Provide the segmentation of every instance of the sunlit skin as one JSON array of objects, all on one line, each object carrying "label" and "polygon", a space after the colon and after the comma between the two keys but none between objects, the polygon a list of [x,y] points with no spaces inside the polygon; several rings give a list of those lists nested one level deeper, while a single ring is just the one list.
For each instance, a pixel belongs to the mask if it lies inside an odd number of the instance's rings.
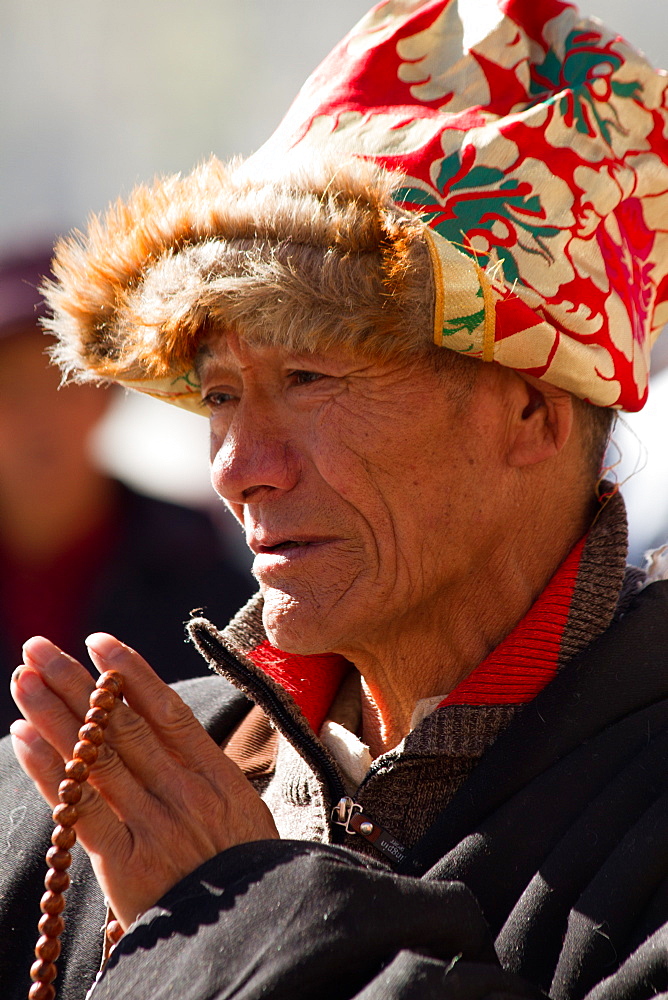
[{"label": "sunlit skin", "polygon": [[[259,347],[222,335],[210,339],[200,357],[202,392],[211,416],[213,484],[245,527],[265,601],[265,625],[277,647],[304,653],[334,651],[347,655],[363,676],[364,738],[376,755],[404,737],[416,699],[447,692],[487,654],[524,614],[589,523],[592,491],[584,473],[580,442],[569,394],[492,365],[482,365],[468,399],[455,403],[446,377],[427,362],[376,362],[345,352],[295,357],[282,347]],[[119,669],[126,677],[126,703],[116,710],[101,757],[82,800],[77,833],[123,929],[186,874],[222,850],[248,841],[278,836],[271,814],[245,777],[208,736],[181,701],[136,653],[111,636],[98,634],[90,639],[91,658],[98,669]],[[52,805],[93,685],[89,673],[44,638],[26,642],[23,667],[13,675],[12,692],[25,719],[12,727],[17,758],[46,800]]]},{"label": "sunlit skin", "polygon": [[[302,653],[337,652],[352,660],[365,678],[365,690],[375,705],[365,737],[378,753],[404,736],[417,698],[446,693],[494,648],[531,604],[584,528],[584,510],[563,535],[534,524],[537,499],[547,512],[553,501],[533,473],[548,456],[559,457],[572,433],[569,395],[556,389],[553,402],[536,405],[534,388],[509,370],[482,365],[471,396],[463,405],[450,391],[447,372],[438,372],[429,360],[374,362],[342,350],[326,355],[293,356],[280,347],[255,347],[231,337],[214,341],[200,363],[202,393],[211,412],[212,484],[244,525],[249,546],[256,553],[253,569],[264,596],[264,624],[273,642],[283,650]],[[549,410],[559,410],[559,443],[545,426]]]}]

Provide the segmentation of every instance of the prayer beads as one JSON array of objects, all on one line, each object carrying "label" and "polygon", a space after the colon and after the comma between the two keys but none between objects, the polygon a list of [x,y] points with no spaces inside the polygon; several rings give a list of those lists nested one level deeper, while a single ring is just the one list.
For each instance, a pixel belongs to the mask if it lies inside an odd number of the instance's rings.
[{"label": "prayer beads", "polygon": [[122,693],[122,677],[117,671],[107,671],[100,676],[89,700],[90,707],[78,734],[79,741],[75,745],[72,758],[65,766],[65,778],[60,784],[58,793],[59,803],[53,810],[53,820],[56,825],[52,835],[52,845],[45,856],[48,869],[45,879],[45,891],[40,903],[42,914],[38,927],[41,935],[35,947],[36,959],[31,968],[30,975],[33,982],[28,994],[29,1000],[54,1000],[57,991],[53,985],[57,972],[55,963],[61,951],[60,938],[65,925],[61,915],[65,907],[64,893],[69,886],[70,880],[67,870],[71,862],[70,850],[76,841],[75,825],[78,818],[77,806],[82,796],[82,785],[87,781],[91,767],[97,759],[111,711]]}]

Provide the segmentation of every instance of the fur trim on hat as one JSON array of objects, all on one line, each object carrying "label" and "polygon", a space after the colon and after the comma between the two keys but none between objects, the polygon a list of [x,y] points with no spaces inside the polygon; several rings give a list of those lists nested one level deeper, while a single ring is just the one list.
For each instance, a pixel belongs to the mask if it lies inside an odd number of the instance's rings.
[{"label": "fur trim on hat", "polygon": [[141,381],[178,377],[189,370],[204,329],[232,329],[260,343],[282,343],[302,352],[347,343],[378,357],[431,344],[432,287],[429,257],[419,219],[393,204],[390,196],[397,178],[359,160],[349,166],[297,168],[278,179],[268,179],[240,161],[228,166],[213,158],[186,177],[172,177],[136,189],[126,203],[119,201],[102,217],[93,217],[86,235],[78,234],[58,245],[53,269],[57,279],[44,287],[51,314],[45,325],[59,340],[51,352],[67,377],[79,380]]}]

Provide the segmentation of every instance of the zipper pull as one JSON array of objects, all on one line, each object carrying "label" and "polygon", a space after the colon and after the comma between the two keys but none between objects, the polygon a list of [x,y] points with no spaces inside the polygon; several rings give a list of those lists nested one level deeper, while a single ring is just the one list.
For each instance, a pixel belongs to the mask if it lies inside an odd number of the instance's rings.
[{"label": "zipper pull", "polygon": [[397,863],[402,863],[407,853],[406,848],[364,813],[361,805],[357,803],[349,796],[342,797],[332,811],[332,820],[335,825],[343,826],[348,834],[357,834],[361,836],[387,857]]}]

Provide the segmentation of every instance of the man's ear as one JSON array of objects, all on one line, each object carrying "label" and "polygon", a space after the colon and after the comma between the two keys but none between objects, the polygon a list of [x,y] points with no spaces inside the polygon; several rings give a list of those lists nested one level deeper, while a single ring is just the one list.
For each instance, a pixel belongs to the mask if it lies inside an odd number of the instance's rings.
[{"label": "man's ear", "polygon": [[516,468],[537,464],[560,453],[568,441],[572,431],[574,419],[572,397],[568,392],[529,376],[517,374],[519,385],[508,453],[509,464]]}]

